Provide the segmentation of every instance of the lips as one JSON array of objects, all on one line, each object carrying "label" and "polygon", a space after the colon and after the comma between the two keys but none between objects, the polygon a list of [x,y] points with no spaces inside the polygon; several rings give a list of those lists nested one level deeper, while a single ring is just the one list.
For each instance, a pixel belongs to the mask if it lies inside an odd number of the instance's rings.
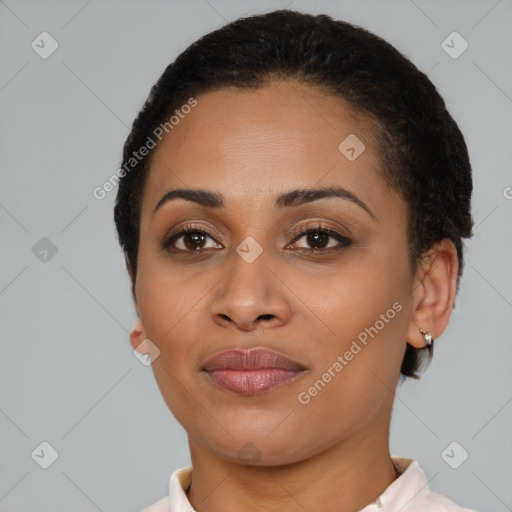
[{"label": "lips", "polygon": [[238,349],[220,352],[206,362],[202,369],[217,385],[240,395],[252,395],[266,391],[279,385],[294,380],[306,370],[304,366],[274,351],[261,348],[257,348],[249,350]]},{"label": "lips", "polygon": [[217,354],[206,362],[203,369],[209,372],[211,371],[228,369],[235,370],[267,369],[302,370],[306,369],[302,365],[274,351],[261,348],[247,350],[239,349],[225,351]]}]

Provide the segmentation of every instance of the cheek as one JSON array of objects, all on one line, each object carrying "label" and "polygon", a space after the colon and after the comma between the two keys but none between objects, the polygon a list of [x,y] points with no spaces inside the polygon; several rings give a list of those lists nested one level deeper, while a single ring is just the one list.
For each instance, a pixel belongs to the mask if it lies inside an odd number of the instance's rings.
[{"label": "cheek", "polygon": [[[141,271],[137,279],[137,297],[140,313],[146,332],[146,336],[157,345],[161,352],[160,356],[161,362],[170,368],[180,368],[180,362],[189,358],[191,350],[194,346],[193,340],[198,339],[201,326],[197,321],[198,311],[212,286],[207,279],[185,280],[182,273],[174,269],[169,265],[161,265],[159,261],[154,260],[146,264],[141,260]],[[183,333],[187,333],[187,339],[182,339]]]},{"label": "cheek", "polygon": [[293,284],[293,288],[297,295],[303,299],[303,313],[309,317],[316,317],[316,324],[322,326],[321,335],[327,334],[332,342],[339,341],[337,348],[341,348],[347,341],[355,338],[358,334],[379,321],[378,327],[381,327],[380,315],[391,309],[385,320],[391,320],[384,323],[386,332],[402,329],[403,324],[394,320],[400,316],[391,308],[396,301],[405,309],[405,302],[409,289],[408,270],[406,257],[387,248],[376,246],[355,251],[337,267],[321,273],[304,272],[302,279]]},{"label": "cheek", "polygon": [[316,327],[310,331],[316,347],[314,352],[315,370],[308,382],[312,384],[320,379],[317,387],[320,391],[314,400],[320,408],[317,412],[325,416],[326,412],[321,410],[320,402],[324,404],[331,399],[336,403],[348,403],[357,411],[372,410],[371,402],[378,406],[386,395],[388,388],[393,389],[405,349],[405,334],[408,323],[408,282],[407,265],[397,257],[382,252],[355,259],[339,270],[335,277],[324,281],[321,294],[318,287],[312,287],[313,281],[307,282],[300,293],[305,294],[309,288],[310,304],[323,325],[321,332]]}]

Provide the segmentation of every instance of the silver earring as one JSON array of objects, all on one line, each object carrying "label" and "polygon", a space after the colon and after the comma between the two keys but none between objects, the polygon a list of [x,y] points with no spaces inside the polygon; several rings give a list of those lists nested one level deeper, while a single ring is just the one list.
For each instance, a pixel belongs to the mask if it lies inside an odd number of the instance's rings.
[{"label": "silver earring", "polygon": [[425,330],[420,328],[420,332],[424,338],[425,342],[425,347],[432,345],[433,341],[434,341],[430,332],[426,332]]}]

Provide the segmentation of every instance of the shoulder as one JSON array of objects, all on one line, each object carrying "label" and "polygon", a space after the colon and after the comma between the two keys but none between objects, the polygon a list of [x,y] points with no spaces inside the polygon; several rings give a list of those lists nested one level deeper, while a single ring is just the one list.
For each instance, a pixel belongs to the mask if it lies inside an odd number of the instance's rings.
[{"label": "shoulder", "polygon": [[447,497],[431,490],[426,475],[416,460],[397,457],[393,457],[394,463],[400,474],[399,478],[391,485],[381,497],[381,501],[384,505],[382,512],[391,512],[397,508],[403,512],[477,512],[460,506]]},{"label": "shoulder", "polygon": [[458,505],[447,497],[437,493],[433,492],[429,492],[425,497],[424,511],[427,512],[476,512],[476,511],[465,508]]}]

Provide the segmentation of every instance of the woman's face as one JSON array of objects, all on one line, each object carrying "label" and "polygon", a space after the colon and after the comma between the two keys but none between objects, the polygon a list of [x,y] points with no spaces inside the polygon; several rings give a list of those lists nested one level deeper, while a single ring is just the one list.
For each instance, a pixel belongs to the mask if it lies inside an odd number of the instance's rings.
[{"label": "woman's face", "polygon": [[[350,439],[369,442],[385,436],[411,318],[413,277],[409,262],[406,232],[406,206],[397,193],[388,187],[379,174],[379,156],[364,117],[356,114],[345,101],[295,81],[274,83],[258,90],[226,89],[197,96],[197,105],[182,117],[156,148],[143,197],[135,300],[145,335],[161,352],[153,364],[154,374],[167,405],[195,443],[228,460],[278,465],[302,460]],[[228,349],[270,348],[299,364],[304,370],[292,379],[258,393],[244,394],[221,387],[203,367],[212,356]],[[166,192],[178,189],[201,189],[222,198],[222,206],[174,197],[154,209]],[[327,187],[338,188],[338,195],[311,197],[293,193],[297,189],[314,190]],[[177,235],[166,249],[162,244],[190,224],[194,232]]]}]

